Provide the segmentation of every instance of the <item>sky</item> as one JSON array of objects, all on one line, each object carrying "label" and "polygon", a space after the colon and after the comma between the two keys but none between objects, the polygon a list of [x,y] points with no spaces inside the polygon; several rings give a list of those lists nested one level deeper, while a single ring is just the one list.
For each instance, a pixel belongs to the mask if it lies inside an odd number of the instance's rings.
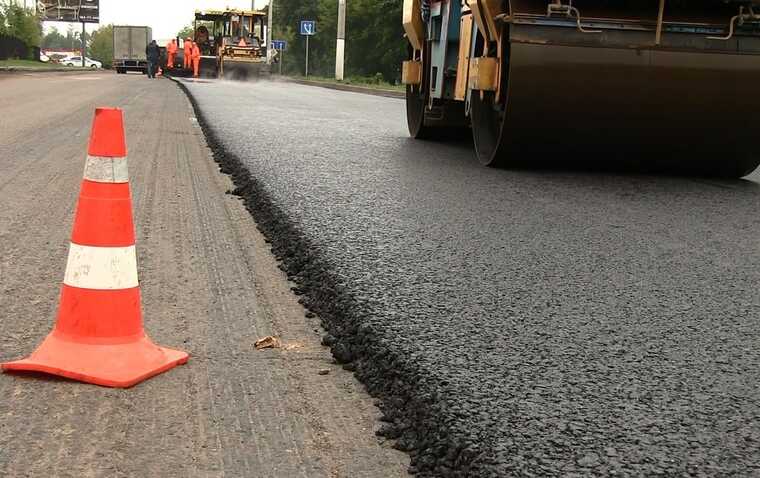
[{"label": "sky", "polygon": [[[250,9],[251,0],[100,0],[100,24],[135,25],[146,25],[153,28],[153,39],[168,39],[174,36],[183,27],[192,23],[195,10],[204,9],[245,8]],[[60,31],[67,31],[70,25],[77,31],[81,31],[81,24],[72,24],[57,22],[45,22],[45,30],[55,27]],[[257,9],[262,8],[268,4],[268,0],[255,0]],[[87,28],[88,32],[95,30],[99,26],[94,24],[88,24]]]}]

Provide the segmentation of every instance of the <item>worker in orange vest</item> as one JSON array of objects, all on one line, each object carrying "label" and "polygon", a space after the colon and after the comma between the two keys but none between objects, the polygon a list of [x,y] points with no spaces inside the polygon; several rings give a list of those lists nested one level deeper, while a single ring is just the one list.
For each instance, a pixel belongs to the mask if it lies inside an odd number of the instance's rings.
[{"label": "worker in orange vest", "polygon": [[185,39],[183,47],[184,47],[184,69],[192,69],[192,61],[191,56],[192,58],[193,43],[192,39],[189,37]]},{"label": "worker in orange vest", "polygon": [[194,78],[199,78],[199,69],[201,54],[199,47],[197,43],[193,43],[192,54],[192,60],[193,66]]},{"label": "worker in orange vest", "polygon": [[176,41],[176,39],[172,39],[167,45],[167,69],[171,69],[173,68],[178,48]]}]

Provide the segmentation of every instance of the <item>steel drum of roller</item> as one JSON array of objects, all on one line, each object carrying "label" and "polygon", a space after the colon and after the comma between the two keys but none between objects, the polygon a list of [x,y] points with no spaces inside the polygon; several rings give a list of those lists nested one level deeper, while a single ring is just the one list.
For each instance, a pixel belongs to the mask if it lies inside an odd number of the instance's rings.
[{"label": "steel drum of roller", "polygon": [[[469,14],[475,17],[470,57],[493,58],[498,70],[494,85],[478,86],[485,74],[473,81],[473,63],[470,59],[467,105],[478,160],[485,165],[510,165],[545,153],[570,160],[580,155],[610,158],[634,156],[661,162],[680,160],[708,166],[710,174],[740,178],[760,165],[755,139],[760,118],[760,96],[756,95],[760,79],[760,9],[753,1],[693,0],[607,1],[515,0],[511,1],[471,0],[462,9],[462,18]],[[425,96],[426,118],[435,109],[451,112],[453,103],[445,95],[433,100]],[[422,49],[431,48],[432,56],[418,55],[428,63],[435,63],[435,35]],[[455,6],[451,5],[450,17],[455,17]],[[438,2],[428,2],[432,11]]]}]

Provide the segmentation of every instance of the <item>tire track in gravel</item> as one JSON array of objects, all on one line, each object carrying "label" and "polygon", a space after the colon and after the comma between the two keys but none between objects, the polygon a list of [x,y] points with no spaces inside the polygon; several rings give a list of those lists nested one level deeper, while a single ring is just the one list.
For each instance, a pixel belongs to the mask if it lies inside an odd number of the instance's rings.
[{"label": "tire track in gravel", "polygon": [[[29,172],[38,168],[42,160],[49,151],[50,145],[56,148],[67,146],[72,149],[68,142],[71,136],[79,138],[84,145],[88,141],[90,121],[82,121],[82,117],[92,116],[94,105],[106,104],[112,99],[115,87],[111,86],[93,98],[88,100],[88,104],[72,109],[63,109],[59,106],[60,113],[53,116],[48,116],[43,120],[34,124],[37,134],[45,133],[45,141],[39,141],[37,137],[24,139],[24,130],[19,131],[15,136],[11,135],[0,144],[0,157],[24,159],[28,159],[20,164],[13,161],[3,161],[0,165],[0,177],[5,180],[0,182],[0,191],[23,175],[28,180]],[[139,92],[131,97],[123,97],[127,92],[122,92],[122,98],[119,102],[122,107],[126,107],[143,93]],[[23,118],[20,112],[9,111],[4,113],[12,117]],[[75,89],[68,94],[75,98],[84,93]],[[27,105],[21,110],[28,111],[40,106],[35,104]],[[16,172],[11,175],[5,173],[12,168]],[[82,86],[80,90],[87,89]]]},{"label": "tire track in gravel", "polygon": [[[142,157],[133,157],[131,164],[137,163],[140,167],[135,169],[134,180],[136,221],[138,237],[138,259],[144,263],[142,267],[146,273],[142,277],[146,329],[157,343],[171,344],[176,342],[176,334],[164,333],[168,328],[176,324],[176,313],[167,313],[150,298],[161,293],[168,284],[176,283],[169,277],[164,275],[166,263],[152,259],[163,257],[161,253],[167,245],[167,239],[158,232],[173,221],[161,221],[161,213],[167,209],[161,201],[157,200],[157,191],[167,185],[167,175],[159,173],[160,166],[169,153],[165,151],[165,135],[160,132],[151,132],[144,122],[137,122],[129,134],[134,139],[148,139],[140,142],[139,149],[133,148]],[[174,394],[162,393],[144,398],[150,407],[143,410],[133,410],[132,414],[138,420],[129,420],[129,416],[124,416],[124,422],[129,424],[125,431],[125,442],[131,444],[144,441],[146,432],[140,424],[149,424],[148,432],[157,442],[153,451],[138,446],[126,447],[140,466],[131,465],[128,469],[128,474],[134,474],[136,469],[149,474],[160,474],[164,468],[156,460],[156,450],[161,450],[162,458],[170,463],[182,463],[184,450],[178,446],[177,431],[184,424],[182,406],[177,404],[185,401]],[[138,92],[123,106],[128,114],[131,105],[142,111],[156,110],[158,118],[155,124],[160,128],[172,111],[168,106],[165,96],[161,95],[161,101],[151,100]],[[154,274],[160,274],[160,279],[153,279]],[[181,466],[178,471],[186,468]]]},{"label": "tire track in gravel", "polygon": [[[199,453],[203,453],[204,459],[197,463],[202,470],[203,463],[209,464],[202,476],[223,476],[224,465],[222,460],[220,436],[213,420],[218,414],[214,401],[214,393],[211,387],[212,379],[209,363],[211,354],[208,339],[203,339],[195,350],[194,359],[201,364],[202,373],[193,374],[192,387],[197,415],[206,419],[197,420],[194,425],[194,456],[196,460]],[[195,274],[183,279],[191,281],[190,289],[209,289],[209,280],[206,273],[201,238],[202,221],[198,213],[192,186],[193,182],[192,177],[196,174],[186,159],[192,154],[199,154],[198,149],[189,147],[193,134],[187,131],[187,126],[183,131],[177,126],[177,131],[185,141],[178,142],[176,146],[175,167],[177,174],[177,181],[185,185],[182,193],[190,196],[182,201],[178,201],[180,216],[184,218],[190,217],[190,210],[194,211],[196,217],[194,221],[182,222],[183,229],[176,232],[189,239],[192,260],[192,266],[195,270],[204,269],[203,274]],[[210,320],[197,320],[189,317],[188,332],[190,337],[209,337],[212,333]],[[211,301],[205,301],[203,309],[196,311],[210,317]],[[175,246],[174,253],[176,264],[180,264],[183,255],[180,248]],[[183,101],[181,106],[182,116],[186,117],[186,106]],[[183,270],[178,270],[178,274],[184,274]],[[187,207],[191,203],[193,207]]]},{"label": "tire track in gravel", "polygon": [[[284,275],[274,262],[264,261],[260,259],[271,248],[249,218],[249,214],[244,208],[229,208],[230,224],[233,224],[238,238],[255,237],[256,247],[245,256],[250,271],[256,279],[254,283],[259,300],[256,316],[276,335],[308,337],[322,332],[318,319],[306,320],[295,324],[291,323],[283,324],[278,323],[277,317],[301,314],[301,305],[294,304],[291,311],[284,305],[281,297],[291,295],[289,290],[274,291],[272,287],[262,287],[272,275]],[[301,413],[312,431],[308,439],[308,445],[312,453],[331,459],[329,451],[334,448],[348,450],[353,447],[349,437],[341,432],[352,425],[343,419],[327,421],[322,419],[323,413],[308,397],[315,396],[329,396],[330,392],[326,386],[319,386],[316,391],[312,389],[315,384],[308,379],[308,374],[313,372],[311,363],[323,360],[324,351],[318,346],[298,343],[303,347],[298,349],[299,353],[282,355],[288,363],[287,369],[289,381],[294,385],[289,396],[296,398],[295,403],[287,410],[291,413]],[[362,469],[362,465],[333,459],[325,466],[331,476],[365,476],[367,471]],[[357,384],[354,378],[345,373],[347,380],[339,385],[349,394]],[[364,402],[364,414],[375,414],[374,407]],[[367,433],[372,433],[373,427],[367,426]],[[362,408],[362,403],[355,403],[355,407]],[[253,263],[258,263],[258,268],[253,267]],[[337,417],[342,418],[338,412]]]},{"label": "tire track in gravel", "polygon": [[[248,318],[254,314],[246,302],[237,297],[230,297],[228,293],[230,286],[228,282],[237,278],[226,277],[217,265],[225,264],[226,257],[237,255],[231,253],[234,246],[229,240],[229,231],[213,231],[212,218],[224,213],[213,206],[199,191],[209,189],[200,185],[201,175],[190,174],[191,189],[201,225],[198,243],[202,244],[209,280],[208,286],[214,296],[211,314],[241,322],[239,318]],[[223,461],[224,470],[232,470],[240,463],[244,464],[244,473],[250,473],[249,463],[240,455],[232,437],[220,428],[229,423],[236,424],[235,428],[238,432],[240,428],[239,416],[242,409],[236,398],[244,394],[233,392],[236,385],[235,381],[212,379],[210,383],[213,415],[219,417],[216,433],[219,447]],[[215,338],[224,344],[245,343],[250,351],[253,343],[259,335],[255,329],[252,333],[245,333],[240,323],[237,330],[229,330],[237,324],[233,324],[229,320],[215,328],[220,337]],[[218,367],[236,369],[235,356],[246,352],[239,347],[235,350],[227,350],[227,354],[219,354],[220,350],[215,350],[210,358],[211,367]],[[251,445],[259,454],[261,462],[272,461],[272,455],[265,443],[256,443],[254,434],[250,436],[255,440]],[[227,264],[234,275],[243,275],[237,264]],[[290,468],[285,473],[295,476],[302,476],[299,470]],[[211,374],[216,377],[225,377],[223,373],[212,369]]]},{"label": "tire track in gravel", "polygon": [[[186,140],[192,136],[172,122],[167,125],[167,134],[178,135],[184,141],[173,142],[170,155],[173,159],[171,170],[175,171],[165,190],[169,200],[176,209],[178,221],[176,230],[174,230],[171,251],[171,268],[161,268],[165,274],[174,275],[187,285],[187,290],[199,290],[206,286],[207,281],[199,274],[192,274],[192,269],[196,267],[200,255],[191,239],[196,237],[197,221],[190,222],[191,210],[188,206],[186,188],[174,187],[179,184],[186,185],[191,183],[191,172],[186,159],[192,154],[188,149]],[[195,414],[199,419],[187,422],[187,436],[192,438],[191,449],[195,475],[201,476],[200,470],[204,468],[204,464],[209,464],[206,471],[220,468],[219,456],[210,456],[211,444],[218,444],[217,437],[208,436],[212,426],[208,417],[214,415],[211,401],[209,369],[207,365],[208,355],[208,342],[204,339],[194,351],[193,360],[201,365],[200,372],[191,375],[188,386],[188,394]],[[189,342],[191,337],[208,337],[208,322],[185,314],[183,321],[186,334],[185,343]],[[180,292],[169,290],[174,305],[189,299]],[[194,311],[199,314],[208,314],[208,303],[205,302]],[[190,261],[189,268],[179,266],[189,255]],[[190,244],[183,240],[180,238],[190,238]]]}]

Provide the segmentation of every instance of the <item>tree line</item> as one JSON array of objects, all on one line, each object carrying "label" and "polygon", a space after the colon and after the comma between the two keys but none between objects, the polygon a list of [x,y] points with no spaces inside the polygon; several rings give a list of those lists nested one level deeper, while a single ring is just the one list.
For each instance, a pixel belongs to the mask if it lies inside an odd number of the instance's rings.
[{"label": "tree line", "polygon": [[[110,68],[113,60],[113,43],[112,39],[113,31],[113,26],[109,24],[101,26],[96,30],[84,36],[84,40],[86,48],[87,56],[101,62],[104,68]],[[57,28],[53,27],[42,37],[41,44],[41,49],[52,50],[58,49],[67,50],[81,50],[82,42],[82,35],[71,27],[67,30],[65,35],[60,32]]]},{"label": "tree line", "polygon": [[84,38],[71,27],[64,34],[54,27],[49,30],[47,34],[43,34],[42,22],[34,9],[26,9],[17,4],[0,1],[0,34],[16,38],[26,44],[31,53],[33,47],[39,47],[45,49],[81,50],[82,41],[86,42],[87,56],[103,62],[104,67],[110,67],[113,55],[112,34],[112,25],[106,25],[102,26],[90,34],[85,34]]},{"label": "tree line", "polygon": [[[388,82],[399,82],[401,64],[407,54],[401,21],[403,0],[348,0],[346,16],[346,49],[345,66],[346,76],[375,77],[380,75]],[[276,0],[274,4],[273,27],[274,32],[273,39],[288,41],[288,50],[284,53],[283,69],[291,74],[303,74],[305,59],[305,40],[299,33],[300,20],[316,20],[317,34],[309,38],[309,73],[324,76],[334,76],[338,12],[338,0]]]},{"label": "tree line", "polygon": [[[381,78],[389,82],[397,82],[400,78],[400,66],[407,53],[401,24],[402,0],[347,0],[345,76]],[[305,59],[305,38],[298,33],[301,20],[315,20],[317,33],[309,39],[310,73],[322,76],[334,75],[338,11],[338,0],[276,0],[274,4],[273,31],[272,39],[288,41],[288,48],[283,57],[283,71],[289,74],[303,74]],[[35,12],[13,4],[0,2],[0,33],[17,37],[30,46],[40,46],[45,49],[51,48],[80,49],[82,39],[71,29],[64,34],[53,27],[46,35],[42,35],[42,25]],[[112,38],[112,25],[104,25],[84,39],[89,56],[100,61],[107,67],[111,64],[113,55]]]},{"label": "tree line", "polygon": [[0,36],[6,36],[16,38],[25,44],[31,53],[33,47],[39,46],[42,32],[42,28],[41,23],[36,15],[32,10],[28,10],[14,3],[0,2]]}]

